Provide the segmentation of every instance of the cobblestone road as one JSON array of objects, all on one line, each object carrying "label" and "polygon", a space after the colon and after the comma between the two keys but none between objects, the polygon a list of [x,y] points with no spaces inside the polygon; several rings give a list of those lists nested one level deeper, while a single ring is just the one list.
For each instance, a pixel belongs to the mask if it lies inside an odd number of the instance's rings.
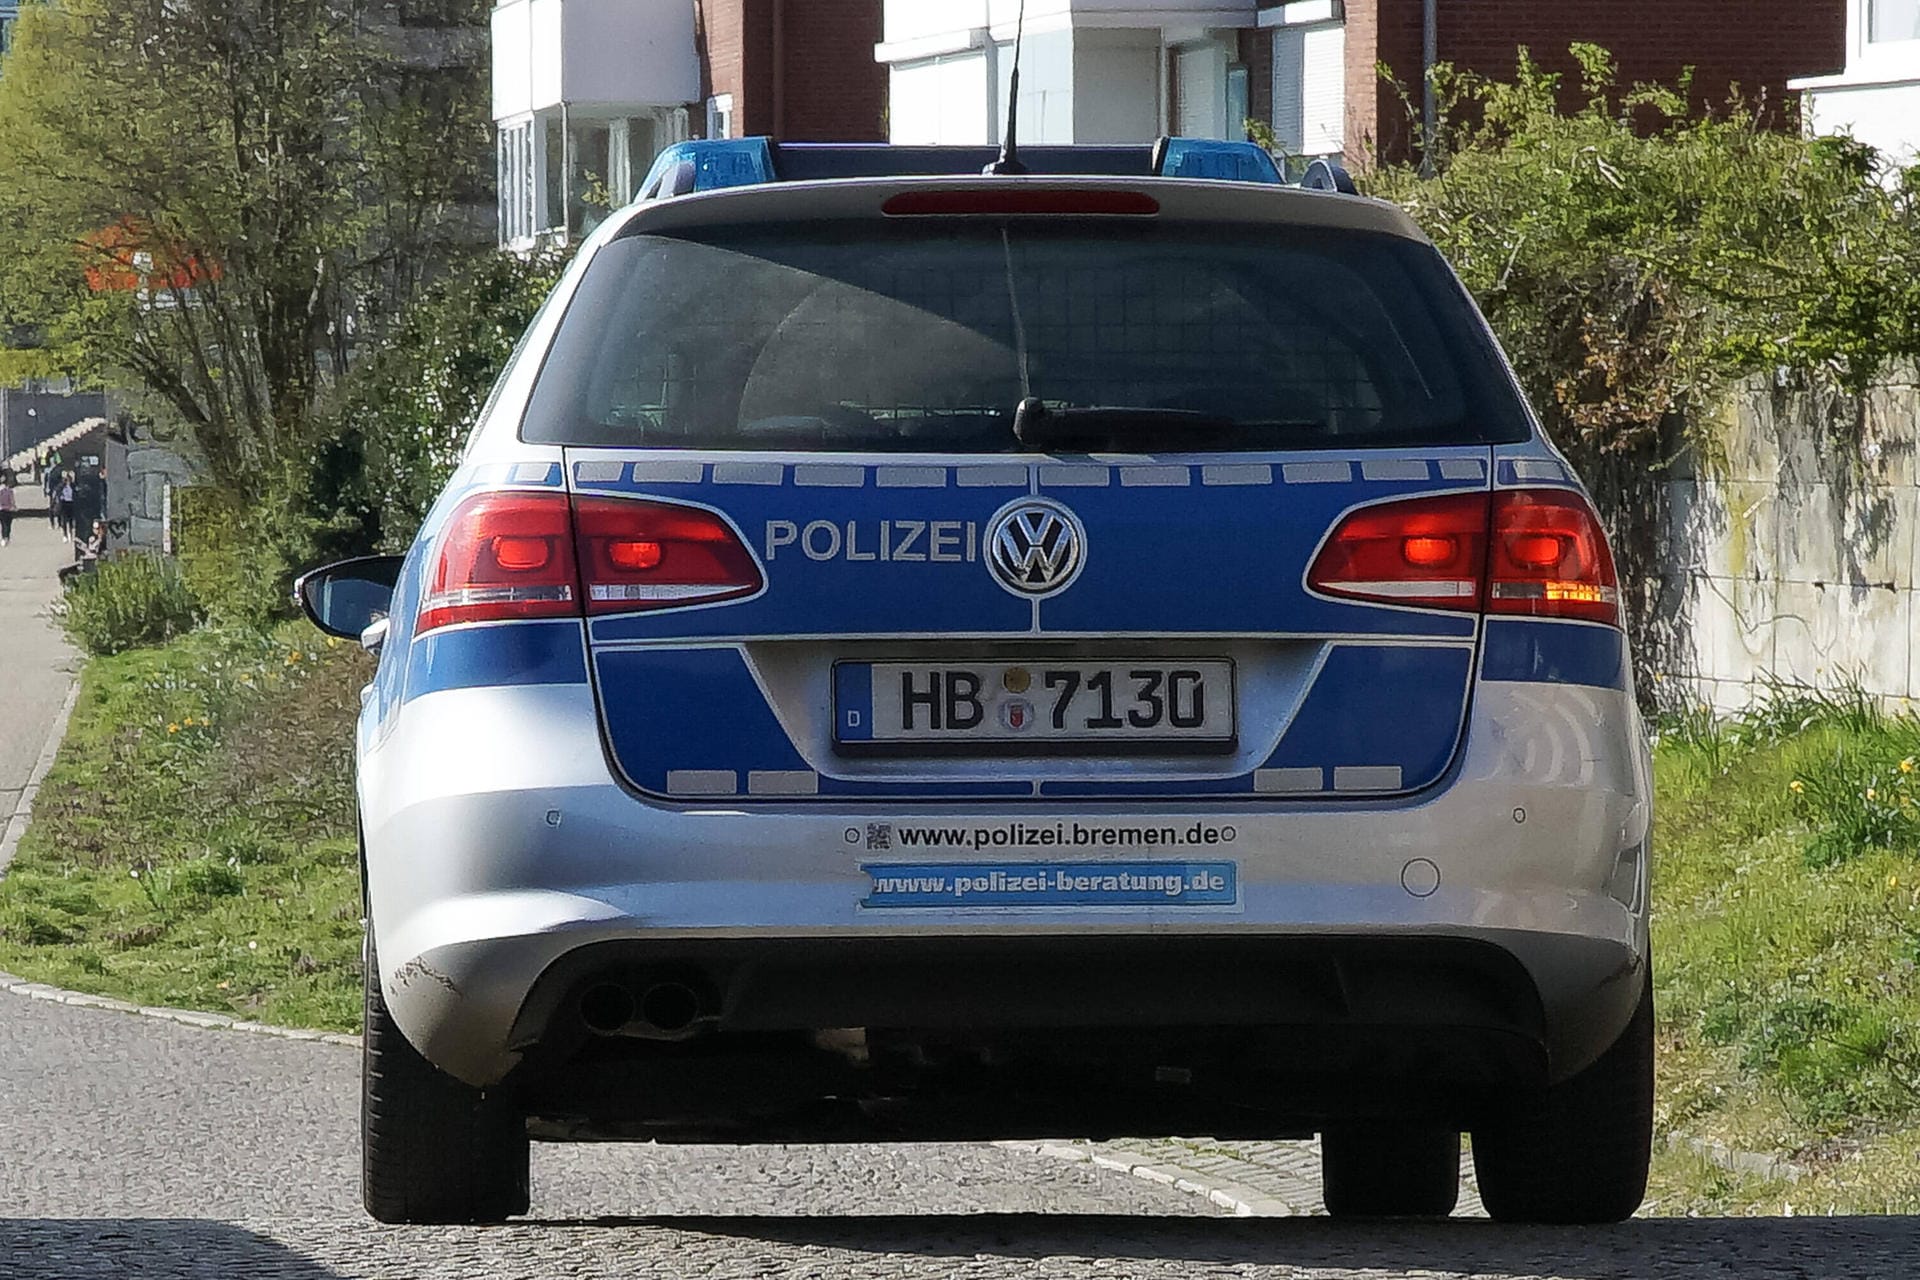
[{"label": "cobblestone road", "polygon": [[1920,1226],[1902,1219],[1638,1222],[1607,1231],[1518,1231],[1467,1220],[1424,1226],[1345,1227],[1309,1218],[1229,1218],[1202,1198],[1089,1163],[987,1146],[701,1149],[536,1147],[534,1221],[495,1229],[386,1229],[367,1222],[356,1206],[357,1056],[352,1048],[216,1031],[0,994],[0,1277],[15,1280],[166,1277],[318,1280],[352,1277],[1236,1277],[1490,1276],[1582,1280],[1683,1277],[1913,1277],[1920,1252]]}]

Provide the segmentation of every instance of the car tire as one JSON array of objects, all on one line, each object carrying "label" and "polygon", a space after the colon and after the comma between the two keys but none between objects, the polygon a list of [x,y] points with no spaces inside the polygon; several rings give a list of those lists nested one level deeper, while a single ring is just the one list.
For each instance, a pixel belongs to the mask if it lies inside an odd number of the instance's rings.
[{"label": "car tire", "polygon": [[1472,1152],[1480,1194],[1491,1217],[1502,1222],[1557,1224],[1619,1223],[1632,1215],[1644,1199],[1651,1153],[1654,1098],[1654,1011],[1650,977],[1633,1018],[1616,1043],[1591,1066],[1565,1082],[1540,1091],[1498,1120],[1472,1131]]},{"label": "car tire", "polygon": [[1367,1126],[1331,1129],[1322,1134],[1323,1197],[1328,1214],[1337,1218],[1388,1217],[1443,1217],[1451,1213],[1458,1199],[1460,1167],[1460,1132],[1416,1127]]},{"label": "car tire", "polygon": [[400,1032],[385,1004],[371,941],[366,950],[362,1120],[364,1207],[375,1220],[390,1224],[496,1223],[528,1210],[530,1145],[523,1116],[502,1091],[474,1089],[430,1064]]}]

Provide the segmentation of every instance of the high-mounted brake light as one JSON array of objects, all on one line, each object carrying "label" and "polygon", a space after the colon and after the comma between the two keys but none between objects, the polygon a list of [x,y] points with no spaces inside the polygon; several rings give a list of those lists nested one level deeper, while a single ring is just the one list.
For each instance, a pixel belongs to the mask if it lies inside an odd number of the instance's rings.
[{"label": "high-mounted brake light", "polygon": [[1559,489],[1526,489],[1408,499],[1361,508],[1345,518],[1324,544],[1307,575],[1310,589],[1331,596],[1427,608],[1572,619],[1620,625],[1618,580],[1614,562],[1593,507],[1580,493]]},{"label": "high-mounted brake light", "polygon": [[564,493],[511,491],[484,492],[462,503],[447,519],[425,587],[416,626],[419,633],[458,623],[578,615],[577,584],[568,501]]},{"label": "high-mounted brake light", "polygon": [[981,215],[1026,216],[1073,215],[1148,216],[1159,214],[1159,202],[1145,193],[1095,188],[1088,189],[1009,186],[996,188],[965,188],[899,192],[882,203],[882,213],[891,216],[962,216]]},{"label": "high-mounted brake light", "polygon": [[575,501],[576,539],[588,613],[627,612],[716,602],[756,594],[764,584],[760,569],[734,529],[721,516],[707,509],[645,500],[581,497]]}]

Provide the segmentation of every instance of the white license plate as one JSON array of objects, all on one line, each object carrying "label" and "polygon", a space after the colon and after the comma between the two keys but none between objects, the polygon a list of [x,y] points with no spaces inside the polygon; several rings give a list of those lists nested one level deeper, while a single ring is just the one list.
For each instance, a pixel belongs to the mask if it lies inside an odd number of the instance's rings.
[{"label": "white license plate", "polygon": [[1231,750],[1235,736],[1233,663],[1220,660],[1115,660],[1095,661],[967,662],[844,662],[835,665],[835,741],[844,747],[913,746],[963,750],[971,744],[1022,744],[1043,750],[1068,745],[1081,749],[1160,747],[1199,750]]}]

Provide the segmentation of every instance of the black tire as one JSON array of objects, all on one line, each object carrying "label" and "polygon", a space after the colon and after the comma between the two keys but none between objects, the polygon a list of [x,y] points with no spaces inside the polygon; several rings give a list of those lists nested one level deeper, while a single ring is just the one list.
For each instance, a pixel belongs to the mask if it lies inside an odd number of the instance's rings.
[{"label": "black tire", "polygon": [[523,1117],[503,1092],[474,1089],[433,1066],[403,1036],[386,1008],[370,941],[365,968],[365,1017],[363,1039],[363,1203],[372,1218],[388,1224],[497,1223],[529,1209],[529,1142]]},{"label": "black tire", "polygon": [[1593,1065],[1565,1082],[1529,1097],[1500,1119],[1472,1132],[1472,1152],[1481,1197],[1490,1215],[1497,1221],[1522,1223],[1589,1224],[1620,1222],[1630,1217],[1644,1200],[1651,1152],[1654,1098],[1654,1012],[1650,978],[1633,1018],[1617,1042]]},{"label": "black tire", "polygon": [[1401,1126],[1367,1126],[1327,1130],[1322,1136],[1323,1197],[1328,1213],[1335,1218],[1386,1217],[1443,1217],[1451,1213],[1458,1199],[1460,1166],[1460,1132]]}]

